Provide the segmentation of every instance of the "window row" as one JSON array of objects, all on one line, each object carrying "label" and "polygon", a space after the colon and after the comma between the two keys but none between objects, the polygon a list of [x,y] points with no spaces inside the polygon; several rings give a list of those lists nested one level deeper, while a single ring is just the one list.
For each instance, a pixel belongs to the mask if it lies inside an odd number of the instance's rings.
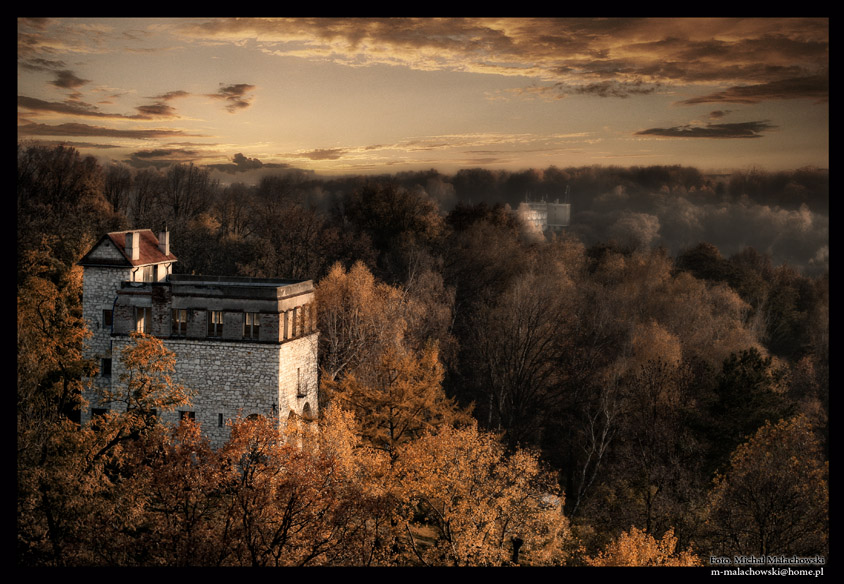
[{"label": "window row", "polygon": [[[253,312],[246,312],[242,314],[242,338],[255,340],[259,339],[260,327],[259,313]],[[171,336],[187,336],[188,313],[188,309],[172,309],[172,325]],[[207,337],[217,338],[222,337],[223,329],[223,311],[207,311]]]},{"label": "window row", "polygon": [[[313,325],[313,314],[311,305],[306,305],[279,315],[283,322],[284,338],[291,338],[314,330]],[[242,312],[241,317],[241,335],[242,339],[259,340],[261,325],[259,312]],[[186,337],[188,332],[189,309],[172,309],[171,328],[170,335],[176,337]],[[222,338],[224,322],[223,311],[210,311],[205,311],[207,327],[206,336],[210,338]],[[152,307],[134,307],[135,330],[149,335],[152,331]]]}]

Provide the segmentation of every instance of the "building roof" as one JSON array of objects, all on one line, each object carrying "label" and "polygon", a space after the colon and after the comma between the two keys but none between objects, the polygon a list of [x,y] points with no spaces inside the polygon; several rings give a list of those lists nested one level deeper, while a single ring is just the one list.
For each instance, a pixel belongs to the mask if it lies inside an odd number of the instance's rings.
[{"label": "building roof", "polygon": [[[177,261],[176,256],[171,253],[165,255],[159,247],[159,238],[149,229],[135,229],[108,233],[101,238],[78,263],[82,265],[95,266],[139,266]],[[126,249],[126,237],[127,233],[138,233],[140,241],[138,259],[132,260]]]}]

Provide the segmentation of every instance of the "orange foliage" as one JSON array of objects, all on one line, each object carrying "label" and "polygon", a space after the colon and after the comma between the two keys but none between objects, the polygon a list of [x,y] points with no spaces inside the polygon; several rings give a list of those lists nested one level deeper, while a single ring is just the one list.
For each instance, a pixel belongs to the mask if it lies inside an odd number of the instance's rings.
[{"label": "orange foliage", "polygon": [[[519,539],[522,543],[520,563],[547,564],[562,561],[564,546],[569,539],[568,523],[562,512],[563,497],[550,477],[544,473],[535,454],[520,450],[507,455],[501,442],[494,435],[479,431],[473,426],[457,429],[445,426],[437,433],[424,436],[402,447],[394,469],[395,484],[405,505],[402,520],[410,536],[405,540],[410,557],[425,565],[481,566],[507,564],[514,559],[513,542]],[[413,534],[413,525],[418,526],[420,521],[434,539],[426,542]]]},{"label": "orange foliage", "polygon": [[675,552],[677,540],[673,533],[673,529],[669,529],[659,541],[651,535],[632,526],[629,531],[623,533],[596,556],[585,559],[588,566],[679,566],[686,567],[702,565],[700,559],[691,550]]}]

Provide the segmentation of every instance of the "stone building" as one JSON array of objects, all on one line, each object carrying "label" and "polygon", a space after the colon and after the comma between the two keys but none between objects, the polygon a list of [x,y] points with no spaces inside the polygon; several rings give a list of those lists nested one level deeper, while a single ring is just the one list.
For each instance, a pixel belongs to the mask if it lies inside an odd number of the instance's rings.
[{"label": "stone building", "polygon": [[543,201],[532,202],[528,201],[520,203],[517,212],[520,217],[525,224],[538,233],[545,233],[546,231],[559,232],[569,226],[570,219],[571,207],[569,203],[549,202]]},{"label": "stone building", "polygon": [[[228,437],[227,421],[238,416],[264,415],[278,418],[281,425],[293,414],[309,419],[317,417],[317,334],[313,281],[181,275],[171,273],[176,257],[170,252],[169,233],[163,230],[157,238],[150,229],[108,233],[78,262],[83,268],[83,313],[93,334],[88,346],[89,355],[99,360],[100,372],[93,385],[118,389],[123,371],[119,353],[129,342],[132,330],[156,335],[176,357],[174,380],[195,392],[191,404],[180,412],[160,413],[163,421],[177,422],[182,416],[195,419],[216,446]],[[98,402],[96,390],[85,396],[91,408],[82,414],[82,422],[119,405]]]}]

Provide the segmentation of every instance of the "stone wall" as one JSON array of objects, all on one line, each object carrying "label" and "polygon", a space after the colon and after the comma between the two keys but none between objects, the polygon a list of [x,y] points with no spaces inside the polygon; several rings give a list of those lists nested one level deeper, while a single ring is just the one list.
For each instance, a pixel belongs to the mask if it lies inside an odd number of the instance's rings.
[{"label": "stone wall", "polygon": [[[87,342],[86,357],[93,358],[101,369],[97,377],[90,380],[95,388],[109,388],[112,379],[102,369],[104,359],[111,359],[113,364],[111,340],[112,327],[104,322],[104,311],[111,311],[114,307],[114,303],[121,280],[129,279],[132,268],[105,268],[86,266],[84,270],[83,287],[83,316],[87,322],[92,335]],[[86,409],[82,414],[82,422],[88,421],[90,414]],[[93,399],[93,392],[87,392],[83,395],[89,401]]]},{"label": "stone wall", "polygon": [[[175,369],[171,378],[194,393],[190,406],[186,406],[181,410],[193,412],[195,419],[214,446],[220,446],[229,436],[228,422],[240,416],[244,418],[254,414],[279,418],[283,424],[291,411],[300,416],[317,417],[317,333],[278,344],[252,343],[209,340],[162,339],[166,348],[175,354]],[[120,376],[126,372],[120,359],[115,358],[112,380],[115,391],[120,389]],[[119,356],[121,350],[133,341],[128,337],[115,337],[113,345],[114,354]],[[158,413],[163,423],[178,424],[180,417],[179,411]]]}]

